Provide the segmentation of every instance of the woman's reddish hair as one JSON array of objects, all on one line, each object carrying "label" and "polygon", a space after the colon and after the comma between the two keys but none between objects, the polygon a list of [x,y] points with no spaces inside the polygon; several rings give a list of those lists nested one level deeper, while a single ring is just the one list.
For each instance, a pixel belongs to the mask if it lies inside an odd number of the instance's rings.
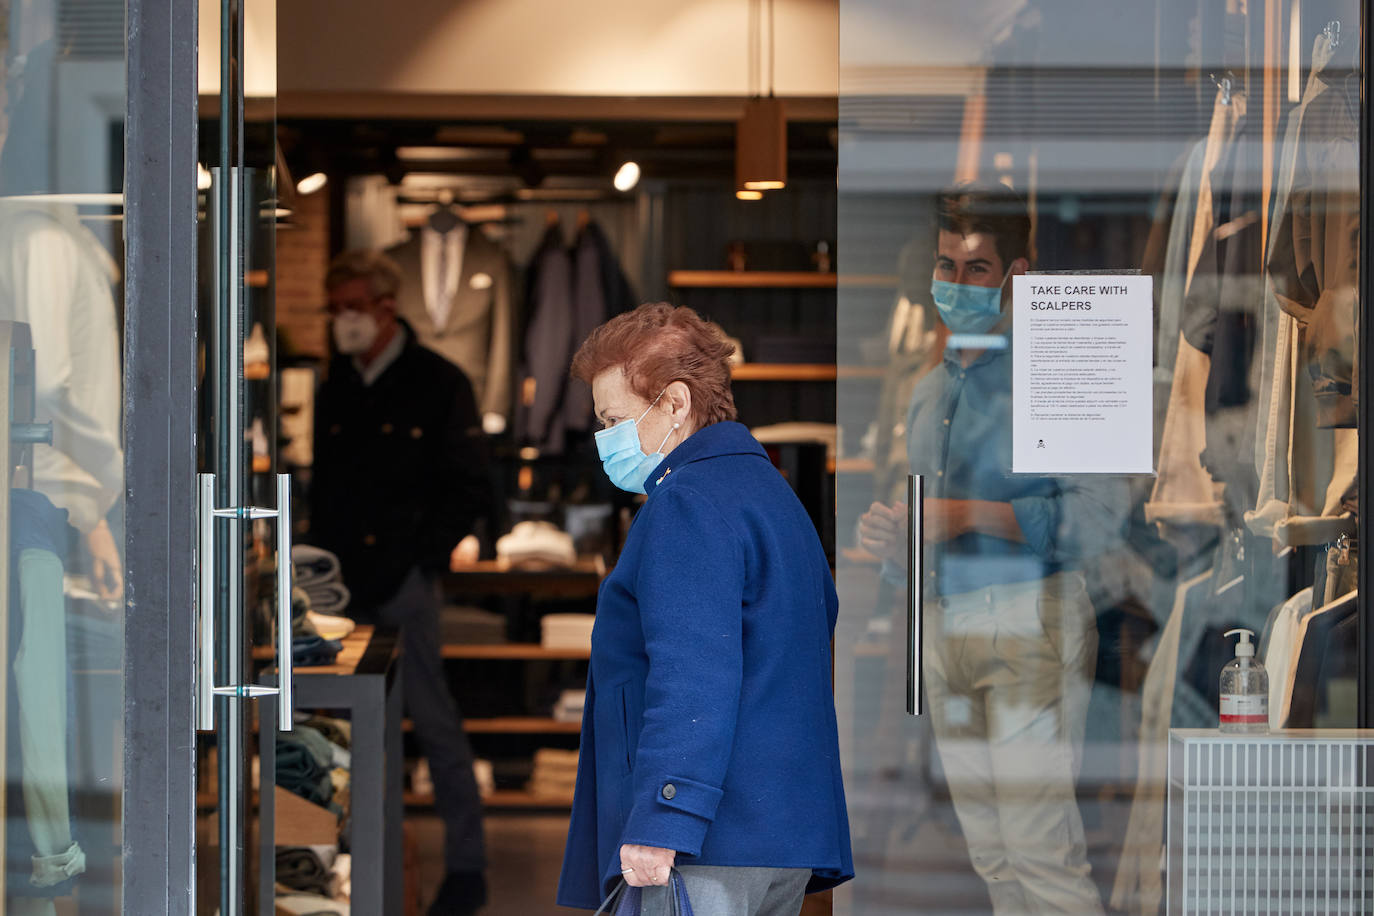
[{"label": "woman's reddish hair", "polygon": [[572,359],[571,376],[589,384],[605,371],[621,367],[634,393],[650,401],[672,382],[681,380],[689,389],[692,400],[690,417],[696,428],[736,419],[737,413],[733,399],[729,358],[735,349],[717,326],[702,319],[693,309],[652,302],[617,316],[591,332]]}]

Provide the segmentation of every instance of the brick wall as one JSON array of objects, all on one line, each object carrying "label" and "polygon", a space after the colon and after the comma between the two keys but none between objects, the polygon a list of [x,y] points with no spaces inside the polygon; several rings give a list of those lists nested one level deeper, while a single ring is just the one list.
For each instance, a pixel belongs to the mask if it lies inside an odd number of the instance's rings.
[{"label": "brick wall", "polygon": [[293,355],[324,357],[327,352],[327,324],[322,309],[325,298],[323,283],[329,259],[329,194],[318,192],[307,196],[297,197],[290,227],[278,227],[276,238],[277,295],[276,299],[277,321],[283,345],[290,347]]}]

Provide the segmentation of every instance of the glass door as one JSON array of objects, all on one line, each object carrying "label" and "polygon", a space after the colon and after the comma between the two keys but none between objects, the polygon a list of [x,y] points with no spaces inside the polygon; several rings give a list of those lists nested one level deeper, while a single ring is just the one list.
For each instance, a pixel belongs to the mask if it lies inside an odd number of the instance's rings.
[{"label": "glass door", "polygon": [[273,882],[272,874],[258,874],[255,835],[259,808],[274,789],[273,773],[260,773],[256,763],[259,744],[276,739],[257,728],[257,702],[276,702],[279,729],[291,730],[290,669],[291,646],[290,479],[276,473],[276,398],[273,233],[284,208],[278,196],[275,115],[275,0],[222,0],[200,4],[200,185],[198,346],[202,371],[198,394],[198,632],[196,685],[201,804],[198,826],[198,912],[234,915],[255,911],[257,886]]},{"label": "glass door", "polygon": [[[1265,801],[1313,787],[1355,791],[1368,749],[1341,758],[1325,742],[1368,742],[1358,731],[1359,376],[1361,9],[1353,0],[1154,0],[1095,4],[1026,0],[904,6],[879,0],[843,0],[839,149],[839,419],[845,452],[838,479],[840,616],[835,677],[858,878],[835,893],[837,914],[1180,912],[1187,887],[1214,912],[1250,912],[1263,899],[1290,911],[1359,912],[1372,891],[1364,871],[1315,870],[1307,857],[1338,862],[1366,844],[1348,820],[1369,813],[1361,800],[1315,812],[1346,829],[1298,828]],[[1170,835],[1170,738],[1216,753],[1215,785],[1247,788],[1244,804],[1205,808],[1224,828],[1202,861],[1179,852],[1202,833]],[[1221,688],[1222,668],[1265,664],[1268,687]],[[1265,842],[1274,844],[1263,867],[1232,868]]]},{"label": "glass door", "polygon": [[8,478],[0,494],[0,722],[0,850],[0,911],[21,914],[120,912],[121,885],[125,581],[122,368],[123,138],[125,122],[125,56],[122,5],[36,0],[0,8],[0,381],[0,463]]}]

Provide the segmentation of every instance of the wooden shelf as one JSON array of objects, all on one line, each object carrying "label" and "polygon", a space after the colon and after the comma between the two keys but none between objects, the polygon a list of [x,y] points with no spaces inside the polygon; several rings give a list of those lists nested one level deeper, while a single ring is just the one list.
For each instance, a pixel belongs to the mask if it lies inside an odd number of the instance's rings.
[{"label": "wooden shelf", "polygon": [[[580,721],[564,722],[556,720],[551,717],[517,716],[510,717],[470,718],[464,720],[465,731],[470,734],[580,734],[581,725]],[[402,731],[409,732],[413,730],[413,724],[410,719],[405,719],[402,724]]]},{"label": "wooden shelf", "polygon": [[834,461],[830,466],[830,472],[835,473],[849,473],[856,474],[871,473],[875,471],[875,465],[872,460],[863,458],[849,458]]},{"label": "wooden shelf", "polygon": [[[572,795],[538,794],[524,790],[497,789],[482,799],[484,806],[488,808],[570,808],[573,800]],[[406,807],[433,807],[434,797],[430,794],[420,794],[408,792],[404,797]]]},{"label": "wooden shelf", "polygon": [[833,381],[836,377],[836,367],[832,364],[743,363],[733,367],[732,374],[735,381]]},{"label": "wooden shelf", "polygon": [[863,366],[847,365],[837,367],[837,377],[848,379],[883,379],[888,375],[889,371],[887,367],[875,366]]},{"label": "wooden shelf", "polygon": [[579,557],[573,567],[534,568],[523,566],[514,566],[501,560],[485,560],[466,566],[457,572],[447,572],[442,575],[447,591],[458,594],[499,594],[540,595],[562,597],[590,597],[596,594],[607,571],[604,561],[598,556]]},{"label": "wooden shelf", "polygon": [[669,273],[668,282],[671,287],[682,288],[793,288],[832,289],[836,287],[836,275],[832,273],[797,271],[731,271],[677,270]]},{"label": "wooden shelf", "polygon": [[449,644],[442,647],[441,654],[444,659],[520,660],[574,660],[589,659],[590,648],[546,648],[538,644],[528,643],[506,643],[502,644]]},{"label": "wooden shelf", "polygon": [[898,278],[894,275],[841,275],[809,271],[738,271],[676,270],[669,273],[669,286],[677,288],[755,289],[765,288],[833,289],[837,287],[897,288]]}]

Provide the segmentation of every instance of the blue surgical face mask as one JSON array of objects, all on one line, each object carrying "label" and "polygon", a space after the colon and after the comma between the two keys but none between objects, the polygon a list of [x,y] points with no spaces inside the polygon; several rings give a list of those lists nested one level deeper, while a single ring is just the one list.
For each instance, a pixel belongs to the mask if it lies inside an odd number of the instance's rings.
[{"label": "blue surgical face mask", "polygon": [[999,323],[1002,312],[1002,290],[1010,271],[996,288],[932,280],[931,291],[933,300],[941,318],[952,333],[979,334],[988,332]]},{"label": "blue surgical face mask", "polygon": [[645,494],[647,478],[665,458],[662,448],[674,431],[681,425],[675,422],[653,454],[645,454],[641,446],[637,425],[651,411],[663,394],[661,391],[638,420],[628,419],[608,428],[598,431],[594,437],[605,472],[614,485],[627,492]]}]

